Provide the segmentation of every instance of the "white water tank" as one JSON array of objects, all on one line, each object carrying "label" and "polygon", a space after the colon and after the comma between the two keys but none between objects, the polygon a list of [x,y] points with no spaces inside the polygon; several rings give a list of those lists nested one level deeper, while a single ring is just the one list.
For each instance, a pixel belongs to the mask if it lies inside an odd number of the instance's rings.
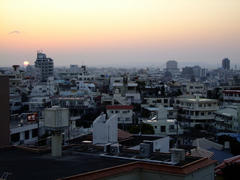
[{"label": "white water tank", "polygon": [[62,108],[58,106],[54,106],[51,108],[46,108],[44,111],[44,126],[48,129],[54,131],[62,130],[67,127],[68,127],[69,123],[69,110],[66,108]]}]

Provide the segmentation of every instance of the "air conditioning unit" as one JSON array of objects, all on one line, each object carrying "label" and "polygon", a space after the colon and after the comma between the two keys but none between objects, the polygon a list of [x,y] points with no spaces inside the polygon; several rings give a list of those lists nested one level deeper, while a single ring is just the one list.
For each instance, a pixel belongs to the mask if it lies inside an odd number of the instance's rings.
[{"label": "air conditioning unit", "polygon": [[121,149],[121,145],[117,144],[112,144],[110,147],[110,153],[115,155],[119,154]]},{"label": "air conditioning unit", "polygon": [[180,162],[185,160],[185,150],[183,149],[172,148],[171,150],[170,148],[171,156],[171,162],[176,163],[176,164]]},{"label": "air conditioning unit", "polygon": [[106,153],[110,153],[110,151],[111,143],[108,143],[104,145],[104,152]]},{"label": "air conditioning unit", "polygon": [[142,157],[146,157],[144,158],[150,157],[150,156],[153,151],[153,142],[151,141],[147,142],[144,142],[140,144],[140,156]]}]

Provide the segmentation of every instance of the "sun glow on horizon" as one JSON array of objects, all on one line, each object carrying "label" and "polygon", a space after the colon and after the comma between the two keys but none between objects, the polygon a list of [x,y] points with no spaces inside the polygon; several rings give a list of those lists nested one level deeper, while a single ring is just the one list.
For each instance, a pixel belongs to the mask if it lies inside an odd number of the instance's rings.
[{"label": "sun glow on horizon", "polygon": [[28,61],[24,61],[23,64],[25,67],[29,65],[31,63]]}]

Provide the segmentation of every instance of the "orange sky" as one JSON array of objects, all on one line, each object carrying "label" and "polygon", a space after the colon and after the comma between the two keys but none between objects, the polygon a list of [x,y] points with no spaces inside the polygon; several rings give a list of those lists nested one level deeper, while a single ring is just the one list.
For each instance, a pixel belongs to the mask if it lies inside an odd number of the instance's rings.
[{"label": "orange sky", "polygon": [[[17,63],[22,62],[24,58],[28,59],[34,57],[36,49],[43,49],[50,56],[56,57],[56,64],[60,65],[67,64],[64,59],[61,59],[60,52],[64,51],[67,55],[75,54],[79,51],[87,55],[87,62],[92,65],[97,64],[95,58],[88,54],[101,51],[107,53],[101,58],[106,58],[107,54],[111,55],[110,59],[113,61],[118,54],[126,53],[123,57],[133,61],[137,61],[131,58],[134,53],[138,54],[138,51],[131,51],[132,48],[138,48],[147,52],[153,51],[147,48],[167,48],[160,54],[155,53],[153,59],[158,59],[169,60],[164,58],[170,58],[183,59],[186,61],[195,61],[189,55],[185,56],[179,52],[181,48],[185,54],[194,52],[198,49],[189,52],[189,47],[203,48],[207,44],[212,48],[215,53],[220,52],[220,54],[210,54],[210,58],[220,58],[222,49],[225,49],[223,56],[229,56],[235,59],[240,59],[238,52],[233,51],[235,45],[239,47],[240,35],[240,0],[20,0],[0,0],[0,65],[10,65],[10,63]],[[219,44],[231,43],[233,46],[219,46]],[[76,57],[71,57],[74,63],[78,62]],[[22,53],[21,57],[16,56],[16,53]],[[204,48],[199,50],[204,53]],[[113,49],[115,51],[108,52]],[[143,56],[147,58],[147,54]]]}]

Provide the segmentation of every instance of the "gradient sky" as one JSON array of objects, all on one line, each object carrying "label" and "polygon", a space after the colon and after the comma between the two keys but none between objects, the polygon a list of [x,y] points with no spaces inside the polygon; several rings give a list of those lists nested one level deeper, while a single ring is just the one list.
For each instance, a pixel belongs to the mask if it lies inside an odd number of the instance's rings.
[{"label": "gradient sky", "polygon": [[123,67],[132,66],[155,66],[164,67],[167,60],[174,59],[178,61],[180,65],[191,65],[198,64],[208,67],[221,65],[221,59],[228,56],[233,64],[240,64],[240,0],[0,0],[0,66],[9,66],[15,64],[22,64],[27,59],[32,65],[36,58],[36,50],[43,50],[49,57],[53,58],[56,66],[60,66],[72,64],[85,64],[89,66],[119,66]]}]

